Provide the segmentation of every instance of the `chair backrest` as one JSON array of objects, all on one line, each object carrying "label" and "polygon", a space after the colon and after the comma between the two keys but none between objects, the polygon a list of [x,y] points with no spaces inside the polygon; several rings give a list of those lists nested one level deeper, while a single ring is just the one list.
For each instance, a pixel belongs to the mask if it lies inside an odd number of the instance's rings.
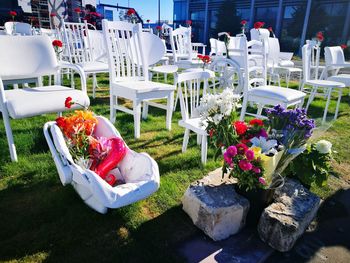
[{"label": "chair backrest", "polygon": [[340,46],[334,46],[330,47],[325,47],[325,62],[327,67],[329,67],[329,69],[333,69],[329,66],[336,65],[344,65],[345,63],[345,58],[343,50]]},{"label": "chair backrest", "polygon": [[102,31],[94,30],[89,29],[89,35],[91,46],[92,57],[94,61],[98,61],[108,63],[107,54],[107,49],[105,44],[104,37]]},{"label": "chair backrest", "polygon": [[58,69],[58,64],[56,55],[53,47],[52,42],[48,36],[34,35],[36,36],[0,36],[0,56],[1,60],[0,67],[0,77],[4,80],[24,79],[56,74]]},{"label": "chair backrest", "polygon": [[87,22],[82,23],[78,23],[66,22],[62,20],[63,36],[63,40],[65,44],[65,48],[67,52],[68,57],[68,61],[72,63],[82,63],[89,62],[93,61],[93,57],[89,35],[89,32]]},{"label": "chair backrest", "polygon": [[189,71],[191,72],[186,72],[176,75],[175,82],[179,96],[181,110],[182,120],[186,120],[193,117],[199,117],[198,112],[198,108],[200,104],[200,99],[207,93],[208,83],[208,79],[211,77],[209,72],[205,71]]},{"label": "chair backrest", "polygon": [[320,48],[316,43],[315,41],[311,41],[307,40],[305,45],[302,48],[302,53],[303,73],[303,82],[307,81],[311,79],[311,68],[313,67],[315,70],[315,74],[314,79],[318,79],[319,60],[320,56]]},{"label": "chair backrest", "polygon": [[141,24],[133,24],[122,21],[107,21],[105,18],[102,22],[104,38],[107,48],[107,52],[109,67],[110,82],[133,80],[148,80],[148,66],[144,59],[144,56],[141,49],[142,45],[141,35],[142,29]]},{"label": "chair backrest", "polygon": [[226,50],[226,46],[224,42],[213,38],[211,38],[210,41],[210,45],[211,49],[210,54],[214,54],[218,56],[223,56],[227,52]]},{"label": "chair backrest", "polygon": [[251,40],[256,40],[261,41],[261,40],[269,38],[270,34],[270,31],[267,29],[263,28],[257,29],[253,28],[250,30],[250,34]]},{"label": "chair backrest", "polygon": [[[7,22],[4,24],[6,33],[10,35],[11,35],[14,33],[16,33],[22,35],[33,35],[33,31],[31,25],[27,23],[17,22],[9,21],[11,22]],[[15,32],[12,31],[15,30]]]},{"label": "chair backrest", "polygon": [[280,58],[279,53],[280,55],[280,47],[278,38],[270,38],[270,37],[266,40],[268,44],[268,49],[267,54],[268,52],[267,61],[268,65],[272,67],[274,67],[278,66]]},{"label": "chair backrest", "polygon": [[180,58],[191,59],[192,54],[191,35],[191,28],[181,27],[179,28],[174,30],[170,30],[170,42],[175,62],[178,62]]}]

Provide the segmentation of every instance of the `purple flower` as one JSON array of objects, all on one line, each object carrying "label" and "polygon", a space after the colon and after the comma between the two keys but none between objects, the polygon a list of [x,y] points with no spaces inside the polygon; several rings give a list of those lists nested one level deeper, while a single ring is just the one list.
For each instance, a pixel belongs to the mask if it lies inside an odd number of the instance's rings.
[{"label": "purple flower", "polygon": [[260,174],[261,173],[261,169],[257,167],[254,166],[252,169],[253,172],[257,174]]},{"label": "purple flower", "polygon": [[237,148],[234,146],[229,146],[226,151],[229,155],[231,157],[233,157],[237,155]]},{"label": "purple flower", "polygon": [[261,129],[257,135],[257,137],[261,137],[268,138],[268,135],[265,129]]},{"label": "purple flower", "polygon": [[224,160],[226,163],[230,165],[231,163],[232,165],[232,158],[228,152],[227,150],[223,155]]},{"label": "purple flower", "polygon": [[254,151],[251,150],[247,150],[245,154],[248,161],[250,161],[254,159]]},{"label": "purple flower", "polygon": [[266,182],[264,178],[263,177],[259,177],[259,182],[264,185],[266,185]]}]

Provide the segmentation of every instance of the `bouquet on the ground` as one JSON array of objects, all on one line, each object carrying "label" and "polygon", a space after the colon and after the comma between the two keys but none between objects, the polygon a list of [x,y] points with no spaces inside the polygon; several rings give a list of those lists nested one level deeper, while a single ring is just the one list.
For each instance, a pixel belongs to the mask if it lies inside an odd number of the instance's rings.
[{"label": "bouquet on the ground", "polygon": [[[74,113],[67,116],[57,118],[56,123],[63,133],[67,146],[75,163],[84,169],[89,169],[93,171],[106,181],[109,184],[113,186],[116,182],[116,177],[108,173],[117,166],[119,162],[123,159],[126,153],[127,149],[125,144],[121,138],[117,138],[95,137],[94,132],[95,128],[98,123],[97,119],[92,111],[86,109],[84,110],[76,110]],[[68,97],[65,102],[65,106],[70,109],[73,104],[79,104],[72,101],[72,98]]]}]

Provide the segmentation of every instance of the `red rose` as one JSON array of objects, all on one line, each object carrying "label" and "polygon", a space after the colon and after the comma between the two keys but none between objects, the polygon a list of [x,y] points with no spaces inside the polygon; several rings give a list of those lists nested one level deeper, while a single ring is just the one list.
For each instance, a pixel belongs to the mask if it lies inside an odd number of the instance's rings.
[{"label": "red rose", "polygon": [[192,25],[192,21],[190,20],[186,20],[186,25],[191,26]]},{"label": "red rose", "polygon": [[65,107],[69,109],[70,109],[72,104],[75,104],[72,102],[72,98],[71,97],[67,97],[65,101]]},{"label": "red rose", "polygon": [[271,32],[273,32],[273,28],[271,27],[270,27],[267,29]]},{"label": "red rose", "polygon": [[17,16],[17,12],[15,11],[11,11],[10,10],[9,15],[13,17]]},{"label": "red rose", "polygon": [[342,43],[341,47],[343,50],[347,48],[347,45],[343,44]]},{"label": "red rose", "polygon": [[203,55],[199,54],[197,56],[198,59],[203,60]]},{"label": "red rose", "polygon": [[242,135],[245,134],[248,128],[248,127],[244,122],[240,121],[235,121],[233,125],[238,135]]},{"label": "red rose", "polygon": [[321,32],[321,31],[317,33],[316,36],[317,40],[321,42],[324,41],[324,37],[323,32]]},{"label": "red rose", "polygon": [[265,23],[260,21],[259,21],[255,23],[254,22],[254,27],[255,29],[259,29],[263,27]]},{"label": "red rose", "polygon": [[91,12],[90,14],[93,16],[97,17],[101,17],[101,14],[100,14],[96,12]]},{"label": "red rose", "polygon": [[204,55],[202,59],[204,63],[209,63],[211,60],[210,56],[206,55],[205,56]]},{"label": "red rose", "polygon": [[52,43],[53,46],[56,47],[62,47],[63,45],[62,41],[58,40],[54,40]]},{"label": "red rose", "polygon": [[136,13],[135,9],[131,8],[129,10],[128,8],[127,15],[128,16],[135,15]]},{"label": "red rose", "polygon": [[247,24],[247,21],[245,20],[243,20],[239,23],[244,26],[245,25]]},{"label": "red rose", "polygon": [[81,13],[81,9],[78,7],[79,8],[75,8],[74,11],[75,13],[80,14]]},{"label": "red rose", "polygon": [[249,124],[253,126],[255,125],[260,126],[264,126],[264,124],[262,120],[258,119],[254,119],[250,121]]},{"label": "red rose", "polygon": [[52,13],[51,12],[50,17],[56,17],[57,16],[56,13]]},{"label": "red rose", "polygon": [[161,31],[162,29],[162,27],[160,26],[156,26],[156,30]]}]

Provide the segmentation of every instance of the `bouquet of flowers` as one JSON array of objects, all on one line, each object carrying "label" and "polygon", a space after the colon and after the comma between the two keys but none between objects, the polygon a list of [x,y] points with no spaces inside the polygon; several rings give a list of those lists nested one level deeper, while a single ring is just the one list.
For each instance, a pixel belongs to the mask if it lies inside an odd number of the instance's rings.
[{"label": "bouquet of flowers", "polygon": [[230,89],[226,89],[220,94],[208,94],[202,97],[198,109],[201,120],[203,126],[205,126],[211,140],[210,140],[214,145],[217,149],[216,158],[221,154],[221,148],[230,146],[233,142],[237,142],[237,137],[233,129],[232,122],[237,117],[235,111],[239,104],[239,96],[235,95]]},{"label": "bouquet of flowers", "polygon": [[[59,117],[56,119],[56,123],[63,133],[67,146],[75,163],[85,169],[89,169],[95,172],[109,184],[113,186],[116,182],[116,177],[108,173],[116,167],[119,162],[123,159],[126,153],[127,149],[122,139],[118,138],[95,137],[94,130],[98,122],[93,112],[87,109],[83,110],[76,110],[74,113],[64,117]],[[79,104],[72,101],[71,96],[65,99],[65,106],[70,109],[73,104]]]}]

